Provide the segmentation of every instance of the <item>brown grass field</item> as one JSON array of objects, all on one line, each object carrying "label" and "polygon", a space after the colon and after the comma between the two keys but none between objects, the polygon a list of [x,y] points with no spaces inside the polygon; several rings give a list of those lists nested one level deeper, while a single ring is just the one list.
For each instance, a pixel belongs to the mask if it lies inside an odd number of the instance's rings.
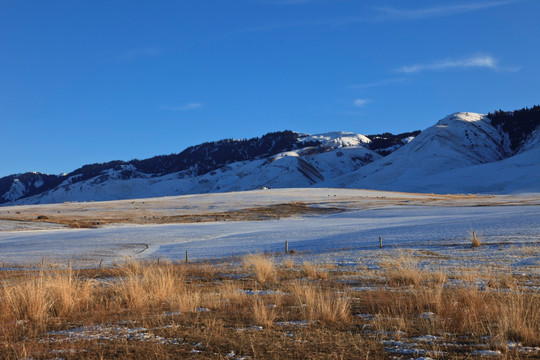
[{"label": "brown grass field", "polygon": [[[499,359],[535,359],[540,354],[540,332],[540,293],[526,290],[539,284],[539,279],[480,269],[460,269],[452,271],[424,271],[416,265],[422,254],[401,254],[392,260],[381,260],[379,270],[342,269],[333,264],[320,264],[304,261],[300,255],[256,254],[240,259],[234,258],[211,263],[127,262],[116,267],[99,269],[61,270],[48,269],[4,271],[0,273],[0,357],[7,359],[172,359],[183,358],[206,359],[376,359],[429,357],[433,359],[467,359],[477,357],[475,351],[494,351]],[[481,288],[476,285],[477,279],[487,279],[488,286]],[[427,334],[437,338],[417,340]]]}]

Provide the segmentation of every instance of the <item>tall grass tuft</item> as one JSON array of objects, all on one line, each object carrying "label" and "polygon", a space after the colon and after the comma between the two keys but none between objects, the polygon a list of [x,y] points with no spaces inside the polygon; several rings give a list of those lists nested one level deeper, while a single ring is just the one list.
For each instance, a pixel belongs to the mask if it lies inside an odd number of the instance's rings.
[{"label": "tall grass tuft", "polygon": [[471,237],[471,246],[474,248],[480,247],[481,245],[481,239],[475,234],[477,233],[473,231]]},{"label": "tall grass tuft", "polygon": [[294,267],[295,263],[293,258],[289,257],[287,258],[285,258],[282,262],[282,267],[288,269],[292,269]]},{"label": "tall grass tuft", "polygon": [[268,281],[274,277],[275,273],[275,265],[273,260],[263,255],[259,254],[251,254],[244,257],[243,262],[245,267],[252,270],[257,281],[262,284]]},{"label": "tall grass tuft", "polygon": [[2,302],[3,314],[11,312],[15,317],[16,320],[28,320],[37,323],[41,323],[46,322],[51,313],[49,312],[53,305],[52,301],[48,295],[43,274],[38,278],[24,279],[15,284],[3,284],[1,295],[4,301]]},{"label": "tall grass tuft", "polygon": [[87,310],[93,301],[93,297],[95,282],[89,279],[83,280],[73,274],[71,268],[67,274],[60,276],[51,276],[46,278],[46,287],[49,298],[51,302],[51,311],[54,316],[59,317],[66,317],[79,312]]},{"label": "tall grass tuft", "polygon": [[409,285],[414,285],[416,286],[424,282],[429,278],[429,274],[423,271],[419,265],[418,262],[413,256],[402,253],[393,258],[382,261],[380,263],[381,268],[384,269],[389,283],[394,286]]},{"label": "tall grass tuft", "polygon": [[151,264],[143,265],[139,263],[129,262],[124,266],[122,280],[114,286],[117,301],[121,308],[126,308],[136,312],[152,309],[157,307],[166,308],[171,308],[182,302],[185,291],[184,282],[184,274],[171,264],[165,264],[161,265]]},{"label": "tall grass tuft", "polygon": [[92,304],[94,283],[90,280],[80,280],[77,276],[76,278],[70,269],[68,273],[48,274],[41,272],[35,277],[29,277],[21,279],[14,283],[4,283],[0,295],[3,298],[2,307],[10,312],[15,316],[17,320],[28,320],[37,323],[46,322],[49,317],[67,317],[75,313],[78,313],[86,309]]},{"label": "tall grass tuft", "polygon": [[275,308],[271,308],[265,305],[265,303],[260,299],[255,299],[253,303],[252,312],[253,310],[253,318],[255,322],[259,325],[265,328],[269,328],[273,326],[276,316]]},{"label": "tall grass tuft", "polygon": [[495,337],[503,340],[511,340],[524,343],[530,346],[540,346],[540,296],[536,295],[531,295],[527,296],[520,292],[511,292],[501,299],[498,308],[498,314],[496,318],[496,332]]},{"label": "tall grass tuft", "polygon": [[305,285],[297,281],[291,284],[290,290],[297,302],[306,320],[319,320],[327,323],[346,322],[350,321],[351,307],[350,300],[345,294],[327,289],[319,289],[309,285]]},{"label": "tall grass tuft", "polygon": [[324,279],[328,278],[328,274],[322,270],[315,264],[312,263],[308,261],[304,261],[301,266],[301,270],[303,275],[310,278],[315,279]]}]

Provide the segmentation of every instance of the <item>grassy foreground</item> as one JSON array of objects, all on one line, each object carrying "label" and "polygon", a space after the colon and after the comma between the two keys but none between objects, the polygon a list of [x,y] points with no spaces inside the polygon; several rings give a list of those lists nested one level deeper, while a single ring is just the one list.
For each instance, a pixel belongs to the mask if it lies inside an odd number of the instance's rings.
[{"label": "grassy foreground", "polygon": [[[526,290],[531,279],[504,273],[483,272],[479,269],[460,269],[456,271],[428,271],[420,268],[414,256],[402,254],[391,260],[380,261],[380,269],[341,269],[331,264],[316,264],[304,261],[299,257],[272,257],[258,254],[213,264],[187,264],[163,262],[129,262],[114,268],[74,270],[17,270],[0,272],[0,357],[10,359],[78,359],[82,358],[159,359],[176,358],[217,359],[373,359],[429,357],[435,359],[466,359],[482,355],[493,355],[500,359],[531,359],[540,357],[540,293]],[[478,286],[478,279],[483,279],[482,286]]]}]

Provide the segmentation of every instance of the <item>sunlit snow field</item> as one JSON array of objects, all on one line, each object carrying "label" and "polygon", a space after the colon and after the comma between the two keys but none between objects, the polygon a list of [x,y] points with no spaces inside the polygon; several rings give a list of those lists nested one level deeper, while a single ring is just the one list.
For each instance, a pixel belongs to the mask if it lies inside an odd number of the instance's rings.
[{"label": "sunlit snow field", "polygon": [[[523,206],[509,205],[515,202],[512,197],[488,198],[480,201],[472,199],[453,203],[448,199],[442,206],[396,205],[391,196],[407,199],[415,196],[408,194],[346,190],[305,190],[299,189],[204,195],[149,200],[165,203],[172,208],[171,201],[182,201],[185,212],[209,211],[247,208],[259,204],[283,203],[287,201],[311,201],[316,206],[339,205],[353,210],[338,213],[313,216],[296,216],[267,221],[236,221],[155,225],[109,225],[95,229],[77,229],[57,228],[29,231],[10,231],[13,227],[4,226],[5,231],[0,231],[0,255],[5,263],[34,263],[43,259],[61,264],[71,261],[90,266],[97,263],[113,263],[129,258],[160,258],[183,261],[187,250],[190,260],[212,259],[261,252],[282,252],[286,240],[290,249],[312,256],[327,256],[327,253],[339,251],[339,258],[355,259],[360,256],[366,257],[366,251],[379,250],[379,236],[382,237],[385,252],[403,249],[423,249],[452,254],[465,249],[470,253],[470,262],[489,261],[494,257],[504,257],[505,249],[514,246],[537,246],[540,242],[540,207],[537,196],[529,195],[522,203],[530,204]],[[480,236],[485,246],[483,251],[470,252],[470,237],[473,231]],[[526,260],[515,260],[514,265],[533,265],[539,262],[538,254]],[[385,197],[389,202],[370,206],[361,205]],[[105,202],[85,205],[99,207]],[[335,198],[330,195],[331,191],[339,195]],[[37,224],[41,227],[46,226],[43,222]]]}]

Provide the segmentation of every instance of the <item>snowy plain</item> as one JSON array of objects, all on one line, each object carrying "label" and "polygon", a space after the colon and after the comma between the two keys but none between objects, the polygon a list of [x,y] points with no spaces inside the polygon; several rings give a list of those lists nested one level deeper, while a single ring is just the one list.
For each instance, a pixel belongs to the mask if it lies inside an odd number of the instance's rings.
[{"label": "snowy plain", "polygon": [[[95,229],[80,229],[56,228],[27,231],[10,231],[9,226],[0,232],[0,248],[1,260],[7,263],[35,263],[44,258],[52,262],[65,263],[69,260],[90,266],[99,262],[111,263],[122,261],[128,258],[161,258],[181,261],[188,250],[190,260],[213,259],[259,252],[283,252],[285,240],[289,242],[290,249],[311,254],[321,254],[345,249],[346,257],[359,256],[358,252],[377,249],[379,245],[378,237],[382,237],[386,252],[401,249],[426,249],[449,252],[470,246],[470,234],[474,231],[482,236],[485,243],[492,246],[538,246],[540,242],[540,196],[534,195],[523,197],[473,197],[459,200],[445,199],[439,206],[427,201],[431,195],[330,189],[277,189],[269,191],[260,191],[153,199],[145,200],[149,204],[166,204],[167,211],[194,212],[207,212],[250,208],[256,204],[263,205],[283,203],[287,201],[304,201],[315,206],[338,206],[348,210],[338,213],[310,216],[296,216],[266,221],[230,221],[153,225],[109,225]],[[104,207],[106,203],[85,203],[71,206]],[[528,265],[539,264],[539,253],[528,260]],[[54,209],[65,207],[65,204],[36,206]],[[127,206],[124,201],[112,205]],[[27,207],[3,208],[23,210]]]}]

